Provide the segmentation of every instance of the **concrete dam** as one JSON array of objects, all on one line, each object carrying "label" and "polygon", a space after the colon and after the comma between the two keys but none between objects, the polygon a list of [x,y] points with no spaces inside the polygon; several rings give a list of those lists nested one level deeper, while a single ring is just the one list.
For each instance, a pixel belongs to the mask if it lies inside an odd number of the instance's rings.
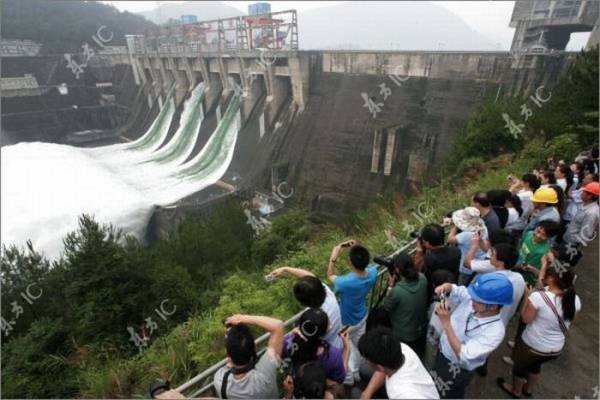
[{"label": "concrete dam", "polygon": [[[213,24],[217,39],[208,44],[182,40],[176,33],[127,36],[127,46],[96,53],[79,75],[65,61],[65,55],[2,57],[2,95],[3,145],[37,141],[85,147],[86,154],[101,157],[123,181],[149,193],[148,198],[155,200],[147,236],[153,237],[171,228],[184,214],[209,212],[212,205],[234,194],[266,204],[273,196],[283,184],[286,189],[285,203],[306,206],[316,219],[338,222],[383,194],[408,194],[429,178],[449,153],[456,136],[476,107],[486,98],[494,99],[519,93],[530,94],[543,87],[551,87],[569,66],[576,54],[559,51],[544,53],[472,52],[332,51],[298,51],[295,11],[289,11],[292,39],[285,47],[264,48],[252,46],[243,35],[243,18],[203,22],[204,26]],[[234,49],[224,38],[230,29],[238,33]],[[150,188],[153,175],[165,179],[160,188]],[[127,163],[116,163],[128,154]]]}]

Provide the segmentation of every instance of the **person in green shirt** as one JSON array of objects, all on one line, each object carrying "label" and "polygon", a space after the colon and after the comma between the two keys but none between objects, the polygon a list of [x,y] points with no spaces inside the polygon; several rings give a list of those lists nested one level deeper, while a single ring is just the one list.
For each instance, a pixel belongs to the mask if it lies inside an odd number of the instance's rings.
[{"label": "person in green shirt", "polygon": [[425,349],[425,340],[428,322],[427,314],[428,302],[428,295],[427,280],[423,274],[418,272],[411,257],[405,253],[400,253],[394,257],[393,262],[394,269],[390,276],[388,293],[384,301],[384,307],[390,318],[394,335],[402,342],[411,347],[419,357],[423,357]]},{"label": "person in green shirt", "polygon": [[526,232],[523,238],[519,253],[519,261],[517,271],[521,272],[526,282],[532,286],[536,286],[539,272],[542,266],[542,257],[550,250],[551,238],[557,234],[561,226],[553,221],[545,220],[538,223],[537,227],[532,231]]}]

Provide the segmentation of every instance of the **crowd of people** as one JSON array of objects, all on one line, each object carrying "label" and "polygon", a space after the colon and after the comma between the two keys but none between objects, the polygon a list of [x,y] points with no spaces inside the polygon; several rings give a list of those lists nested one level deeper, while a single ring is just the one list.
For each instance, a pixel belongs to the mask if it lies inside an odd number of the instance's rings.
[{"label": "crowd of people", "polygon": [[[269,274],[268,281],[290,277],[294,278],[293,294],[304,310],[292,331],[286,334],[283,322],[266,316],[233,315],[225,320],[225,345],[228,363],[214,374],[214,392],[220,398],[463,398],[474,373],[486,377],[488,357],[504,343],[508,324],[514,319],[518,326],[514,340],[506,341],[511,353],[501,359],[513,368],[511,377],[496,377],[496,383],[510,398],[531,397],[539,383],[542,364],[558,358],[565,345],[568,330],[583,305],[575,290],[576,270],[584,249],[596,236],[600,217],[598,205],[599,191],[597,152],[579,157],[571,164],[549,160],[544,168],[524,174],[520,179],[509,175],[506,188],[474,193],[468,206],[450,213],[441,224],[428,224],[419,231],[414,257],[402,251],[383,263],[387,269],[387,291],[370,311],[367,303],[378,278],[378,267],[368,249],[355,240],[345,241],[332,248],[326,271],[327,283],[308,270],[288,266],[277,268]],[[261,354],[257,351],[251,326],[270,333],[267,349]],[[350,271],[340,275],[338,264],[346,260]],[[171,398],[178,393],[165,391],[157,398]]]}]

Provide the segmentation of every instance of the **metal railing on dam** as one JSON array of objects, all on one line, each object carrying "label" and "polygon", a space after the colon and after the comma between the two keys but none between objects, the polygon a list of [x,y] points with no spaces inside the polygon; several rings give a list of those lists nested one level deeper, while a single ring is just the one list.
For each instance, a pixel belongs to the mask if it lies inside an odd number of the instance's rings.
[{"label": "metal railing on dam", "polygon": [[129,46],[133,54],[138,55],[153,53],[167,54],[182,53],[207,53],[229,51],[234,50],[238,51],[263,49],[264,50],[298,50],[298,30],[296,9],[276,12],[204,21],[160,27],[156,29],[148,30],[142,35],[129,35]]},{"label": "metal railing on dam", "polygon": [[[186,397],[191,398],[195,398],[209,391],[213,385],[212,380],[215,373],[227,363],[226,358],[212,365],[196,376],[188,381],[177,387],[176,390],[181,393],[200,386],[199,388]],[[369,311],[371,311],[375,301],[385,288],[384,281],[387,269],[378,265],[378,274],[377,281],[370,294],[370,304]],[[413,239],[412,241],[394,251],[390,256],[390,258],[402,252],[406,251],[411,255],[415,252],[417,239]],[[260,348],[259,355],[263,353],[266,349],[265,345],[270,337],[270,333],[266,333],[255,340],[256,347]],[[298,321],[304,310],[302,310],[284,322],[284,327],[287,329],[292,327]]]}]

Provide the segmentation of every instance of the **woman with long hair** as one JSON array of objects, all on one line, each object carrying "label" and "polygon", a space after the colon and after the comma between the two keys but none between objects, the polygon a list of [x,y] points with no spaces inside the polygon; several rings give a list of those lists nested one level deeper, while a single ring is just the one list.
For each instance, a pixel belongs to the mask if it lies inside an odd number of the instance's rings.
[{"label": "woman with long hair", "polygon": [[575,291],[574,282],[574,274],[561,259],[557,260],[550,251],[543,259],[543,268],[538,277],[546,288],[542,290],[534,291],[527,287],[524,298],[525,300],[521,310],[521,319],[526,325],[522,334],[518,337],[513,350],[512,359],[514,363],[512,384],[505,382],[504,378],[498,378],[497,382],[500,388],[516,399],[523,395],[530,396],[533,388],[540,381],[541,365],[546,362],[558,358],[564,347],[567,333],[572,321],[581,308],[581,302]]},{"label": "woman with long hair", "polygon": [[555,206],[558,211],[560,215],[560,222],[562,223],[563,218],[562,217],[566,208],[566,199],[565,192],[562,188],[562,187],[556,184],[549,185],[549,187],[553,189],[556,192],[558,201]]},{"label": "woman with long hair", "polygon": [[573,173],[570,168],[570,167],[565,164],[559,164],[556,168],[554,172],[556,179],[556,184],[562,188],[565,193],[569,192],[573,183]]},{"label": "woman with long hair", "polygon": [[584,177],[585,176],[584,167],[583,163],[579,161],[576,161],[571,164],[570,168],[573,175],[573,185],[577,187],[578,188],[580,187]]},{"label": "woman with long hair", "polygon": [[384,302],[384,307],[390,318],[394,335],[402,342],[411,347],[420,358],[424,356],[428,323],[427,311],[428,307],[428,286],[426,277],[416,269],[413,259],[407,254],[403,252],[393,257],[393,273],[387,295]]},{"label": "woman with long hair", "polygon": [[554,172],[550,170],[543,170],[540,174],[539,179],[540,177],[540,182],[542,187],[548,186],[556,184],[556,178]]},{"label": "woman with long hair", "polygon": [[524,214],[521,198],[515,194],[511,194],[508,192],[511,196],[507,196],[506,207],[508,211],[508,217],[506,227],[504,228],[510,231],[513,230],[517,226],[526,225],[526,220],[524,224],[521,220]]},{"label": "woman with long hair", "polygon": [[291,360],[291,375],[294,376],[299,367],[308,362],[315,361],[319,362],[325,371],[327,379],[331,383],[343,383],[346,375],[347,361],[349,354],[349,347],[347,341],[347,335],[343,336],[344,342],[344,351],[332,346],[324,339],[328,326],[328,319],[327,315],[323,310],[316,308],[308,308],[301,316],[295,329],[285,337],[284,341],[283,360]]}]

